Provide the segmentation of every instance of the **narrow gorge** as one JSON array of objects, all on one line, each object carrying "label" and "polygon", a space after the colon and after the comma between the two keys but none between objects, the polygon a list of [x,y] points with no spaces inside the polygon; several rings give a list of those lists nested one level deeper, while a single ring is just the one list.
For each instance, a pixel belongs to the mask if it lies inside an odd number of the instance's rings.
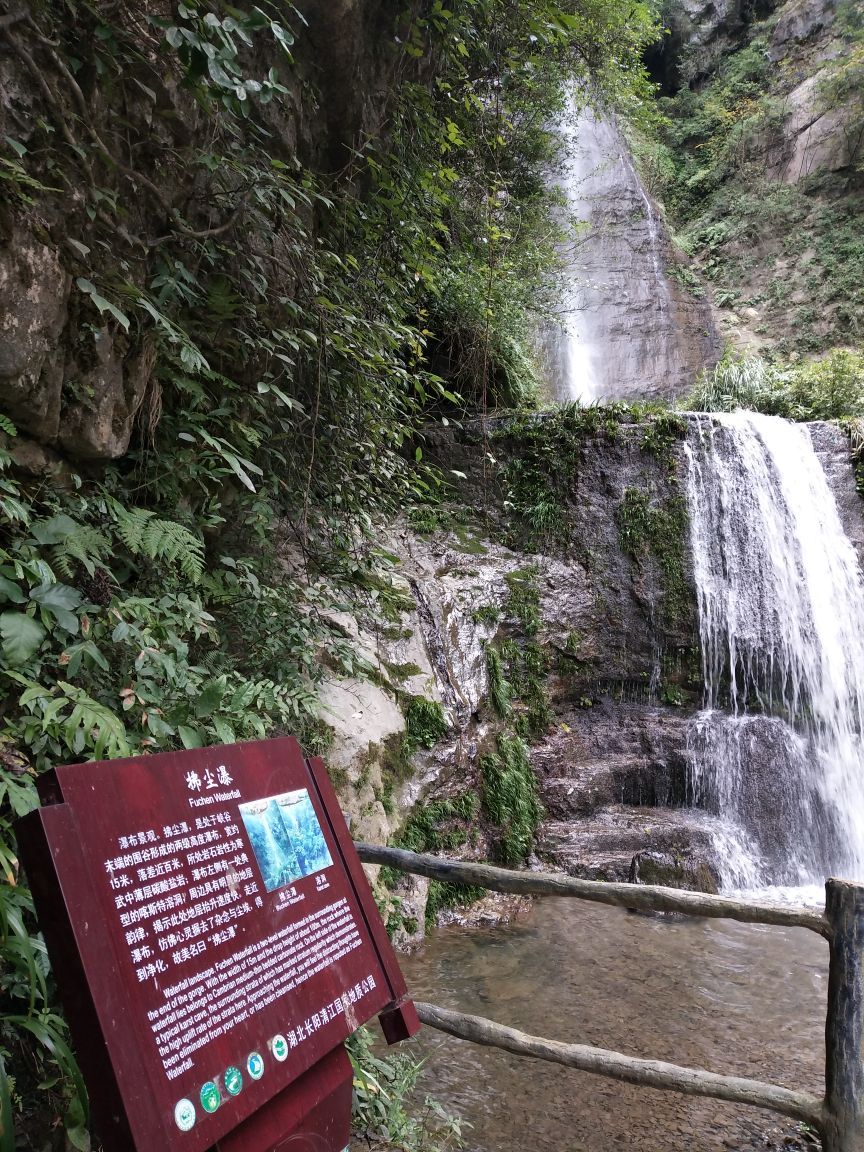
[{"label": "narrow gorge", "polygon": [[[307,756],[322,756],[355,841],[518,869],[819,907],[829,875],[864,882],[864,22],[858,0],[538,0],[413,0],[397,13],[381,0],[299,1],[240,10],[219,2],[42,4],[31,9],[0,0],[0,924],[0,1152],[102,1152],[16,841],[15,822],[40,805],[37,783],[58,764],[145,757],[294,735]],[[416,996],[549,1036],[822,1092],[826,943],[805,933],[493,895],[481,889],[368,865],[378,907]],[[355,1141],[405,1152],[506,1152],[535,1131],[538,1150],[672,1152],[819,1147],[814,1125],[554,1070],[446,1040],[429,1028],[399,1056],[382,1055],[365,1031],[353,1037]],[[266,860],[280,853],[250,816]]]}]

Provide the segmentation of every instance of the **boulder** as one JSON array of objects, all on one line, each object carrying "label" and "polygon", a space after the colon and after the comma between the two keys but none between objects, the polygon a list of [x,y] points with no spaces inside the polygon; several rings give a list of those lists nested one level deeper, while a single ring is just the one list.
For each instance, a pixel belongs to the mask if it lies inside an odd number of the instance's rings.
[{"label": "boulder", "polygon": [[77,399],[73,402],[65,401],[59,431],[58,444],[66,454],[75,459],[90,460],[113,459],[122,456],[128,449],[136,414],[141,404],[149,379],[152,360],[146,351],[124,359],[118,340],[107,327],[94,331],[87,365],[82,365],[79,358],[72,356],[66,361],[64,399],[71,392]]},{"label": "boulder", "polygon": [[770,61],[776,62],[785,57],[794,45],[801,44],[815,36],[834,20],[837,0],[791,0],[781,8],[773,33],[768,53]]},{"label": "boulder", "polygon": [[691,852],[681,854],[657,851],[642,851],[635,854],[630,862],[629,883],[655,885],[716,894],[719,890],[719,878],[715,870],[705,857]]}]

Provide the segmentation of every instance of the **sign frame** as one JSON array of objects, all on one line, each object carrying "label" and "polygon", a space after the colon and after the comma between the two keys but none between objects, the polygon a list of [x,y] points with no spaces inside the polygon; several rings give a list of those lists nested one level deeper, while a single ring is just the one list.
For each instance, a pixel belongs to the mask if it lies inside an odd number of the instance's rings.
[{"label": "sign frame", "polygon": [[[153,1083],[153,1057],[146,1050],[143,1020],[123,1004],[122,990],[129,991],[129,976],[118,972],[116,945],[108,946],[93,969],[100,931],[99,910],[104,904],[92,858],[82,843],[82,781],[138,765],[137,772],[192,771],[223,762],[242,767],[263,762],[268,771],[255,770],[276,791],[302,783],[308,791],[337,878],[348,899],[360,942],[358,954],[374,958],[377,985],[372,1010],[356,1016],[345,1000],[345,1026],[349,1033],[376,1012],[389,1045],[417,1033],[420,1023],[323,761],[318,757],[305,758],[293,736],[278,739],[58,767],[42,776],[36,784],[43,805],[16,823],[19,848],[90,1097],[93,1128],[98,1132],[106,1152],[150,1151],[151,1147],[203,1149],[204,1128],[187,1141],[179,1118],[172,1132],[163,1115],[156,1119],[128,1085]],[[221,1152],[265,1152],[281,1146],[286,1135],[301,1129],[333,1149],[345,1147],[350,1116],[351,1069],[341,1037],[316,1060],[290,1076],[253,1110],[238,1115],[237,1101],[222,1096],[238,1119],[225,1131],[228,1115],[220,1118],[219,1133],[206,1147]],[[93,908],[93,916],[82,917],[81,908]],[[99,820],[96,795],[92,819]],[[290,992],[273,1003],[277,1008]],[[260,916],[273,916],[272,907]]]}]

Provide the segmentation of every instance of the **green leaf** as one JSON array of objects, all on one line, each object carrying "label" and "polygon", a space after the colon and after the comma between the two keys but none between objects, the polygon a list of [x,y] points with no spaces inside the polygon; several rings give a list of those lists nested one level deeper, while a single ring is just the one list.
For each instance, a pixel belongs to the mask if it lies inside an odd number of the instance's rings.
[{"label": "green leaf", "polygon": [[15,1152],[15,1138],[12,1111],[12,1098],[9,1080],[6,1072],[2,1053],[0,1053],[0,1152]]},{"label": "green leaf", "polygon": [[8,144],[18,156],[23,158],[27,153],[28,149],[20,142],[9,135],[5,135],[5,139]]},{"label": "green leaf", "polygon": [[67,238],[67,243],[77,251],[80,256],[84,257],[88,256],[91,250],[87,245],[77,240],[71,238]]},{"label": "green leaf", "polygon": [[230,88],[234,88],[234,83],[220,63],[214,59],[208,59],[208,71],[212,80],[221,87]]},{"label": "green leaf", "polygon": [[213,723],[217,736],[221,743],[226,744],[230,744],[236,742],[236,735],[230,724],[221,717],[215,716],[213,719]]},{"label": "green leaf", "polygon": [[21,590],[18,584],[3,575],[0,575],[0,600],[8,601],[17,604],[25,603],[27,598]]},{"label": "green leaf", "polygon": [[8,662],[14,666],[26,663],[38,650],[46,634],[45,628],[37,621],[21,612],[8,612],[0,614],[0,638],[2,638],[2,650]]},{"label": "green leaf", "polygon": [[49,519],[35,522],[31,525],[31,532],[35,540],[42,545],[51,545],[60,543],[78,530],[79,526],[72,518],[64,514],[59,514]]},{"label": "green leaf", "polygon": [[90,298],[95,307],[102,313],[107,312],[114,317],[123,328],[128,332],[130,323],[129,318],[112,303],[100,294],[93,284],[82,276],[76,279],[76,286]]},{"label": "green leaf", "polygon": [[185,749],[199,748],[203,746],[203,741],[201,736],[197,729],[182,724],[178,726],[177,731],[183,744]]},{"label": "green leaf", "polygon": [[205,686],[194,705],[195,716],[200,719],[208,716],[220,705],[225,690],[224,685],[218,681],[210,681]]},{"label": "green leaf", "polygon": [[42,584],[30,591],[30,599],[52,612],[59,609],[70,613],[82,603],[82,595],[75,589],[62,583]]}]

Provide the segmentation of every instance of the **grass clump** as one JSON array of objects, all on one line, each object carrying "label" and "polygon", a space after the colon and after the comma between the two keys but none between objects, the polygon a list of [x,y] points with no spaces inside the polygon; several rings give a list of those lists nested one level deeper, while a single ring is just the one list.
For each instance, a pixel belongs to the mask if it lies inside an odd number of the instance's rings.
[{"label": "grass clump", "polygon": [[760,357],[725,356],[711,373],[707,373],[683,403],[693,410],[712,412],[729,412],[737,410],[751,410],[796,421],[864,418],[864,354],[856,350],[836,349],[822,357],[802,364],[777,366]]},{"label": "grass clump", "polygon": [[477,902],[487,894],[486,889],[475,885],[467,885],[431,880],[428,887],[425,917],[427,927],[435,924],[440,912],[448,908],[459,907],[466,907]]},{"label": "grass clump", "polygon": [[376,1055],[371,1032],[365,1026],[350,1036],[346,1045],[353,1069],[352,1130],[354,1137],[364,1141],[367,1145],[401,1149],[405,1152],[442,1152],[446,1149],[461,1149],[464,1145],[459,1117],[447,1112],[436,1102],[426,1097],[423,1109],[416,1106],[415,1089],[423,1063],[406,1052],[389,1052],[382,1056]]},{"label": "grass clump", "polygon": [[495,712],[503,719],[508,718],[511,712],[510,696],[511,692],[510,684],[505,677],[502,659],[500,654],[493,646],[488,646],[486,650],[486,663],[489,691],[489,699]]},{"label": "grass clump", "polygon": [[[480,810],[480,801],[476,792],[466,791],[455,796],[419,806],[413,813],[396,839],[396,846],[415,852],[447,852],[457,850],[469,841],[474,823]],[[485,890],[476,886],[447,883],[432,880],[429,884],[425,915],[426,926],[434,925],[441,910],[449,907],[470,905],[485,895]],[[380,880],[388,888],[393,888],[402,874],[390,868],[381,870]]]},{"label": "grass clump", "polygon": [[486,604],[473,611],[472,618],[475,623],[482,623],[492,625],[497,624],[500,619],[500,610],[495,604]]},{"label": "grass clump", "polygon": [[483,808],[486,815],[499,829],[496,846],[497,853],[503,863],[514,864],[523,861],[533,848],[536,829],[542,817],[542,808],[538,800],[536,782],[524,741],[519,736],[501,732],[497,737],[497,752],[482,756],[480,762],[483,784]]},{"label": "grass clump", "polygon": [[396,840],[396,846],[419,853],[454,850],[467,842],[470,834],[470,826],[479,812],[480,802],[476,792],[466,791],[455,796],[419,805],[412,813]]},{"label": "grass clump", "polygon": [[533,565],[507,574],[505,578],[508,588],[508,594],[505,606],[507,613],[519,621],[526,636],[535,636],[541,626],[540,597],[536,581],[538,573],[537,567]]},{"label": "grass clump", "polygon": [[420,696],[410,696],[404,709],[407,728],[405,739],[406,749],[410,754],[420,748],[430,749],[445,736],[448,730],[448,725],[441,703]]},{"label": "grass clump", "polygon": [[662,592],[662,609],[668,623],[673,627],[686,619],[691,607],[691,592],[687,568],[685,545],[689,526],[689,514],[684,497],[674,496],[658,504],[653,504],[648,493],[641,489],[627,488],[615,513],[622,550],[640,566],[651,556],[660,568]]}]

